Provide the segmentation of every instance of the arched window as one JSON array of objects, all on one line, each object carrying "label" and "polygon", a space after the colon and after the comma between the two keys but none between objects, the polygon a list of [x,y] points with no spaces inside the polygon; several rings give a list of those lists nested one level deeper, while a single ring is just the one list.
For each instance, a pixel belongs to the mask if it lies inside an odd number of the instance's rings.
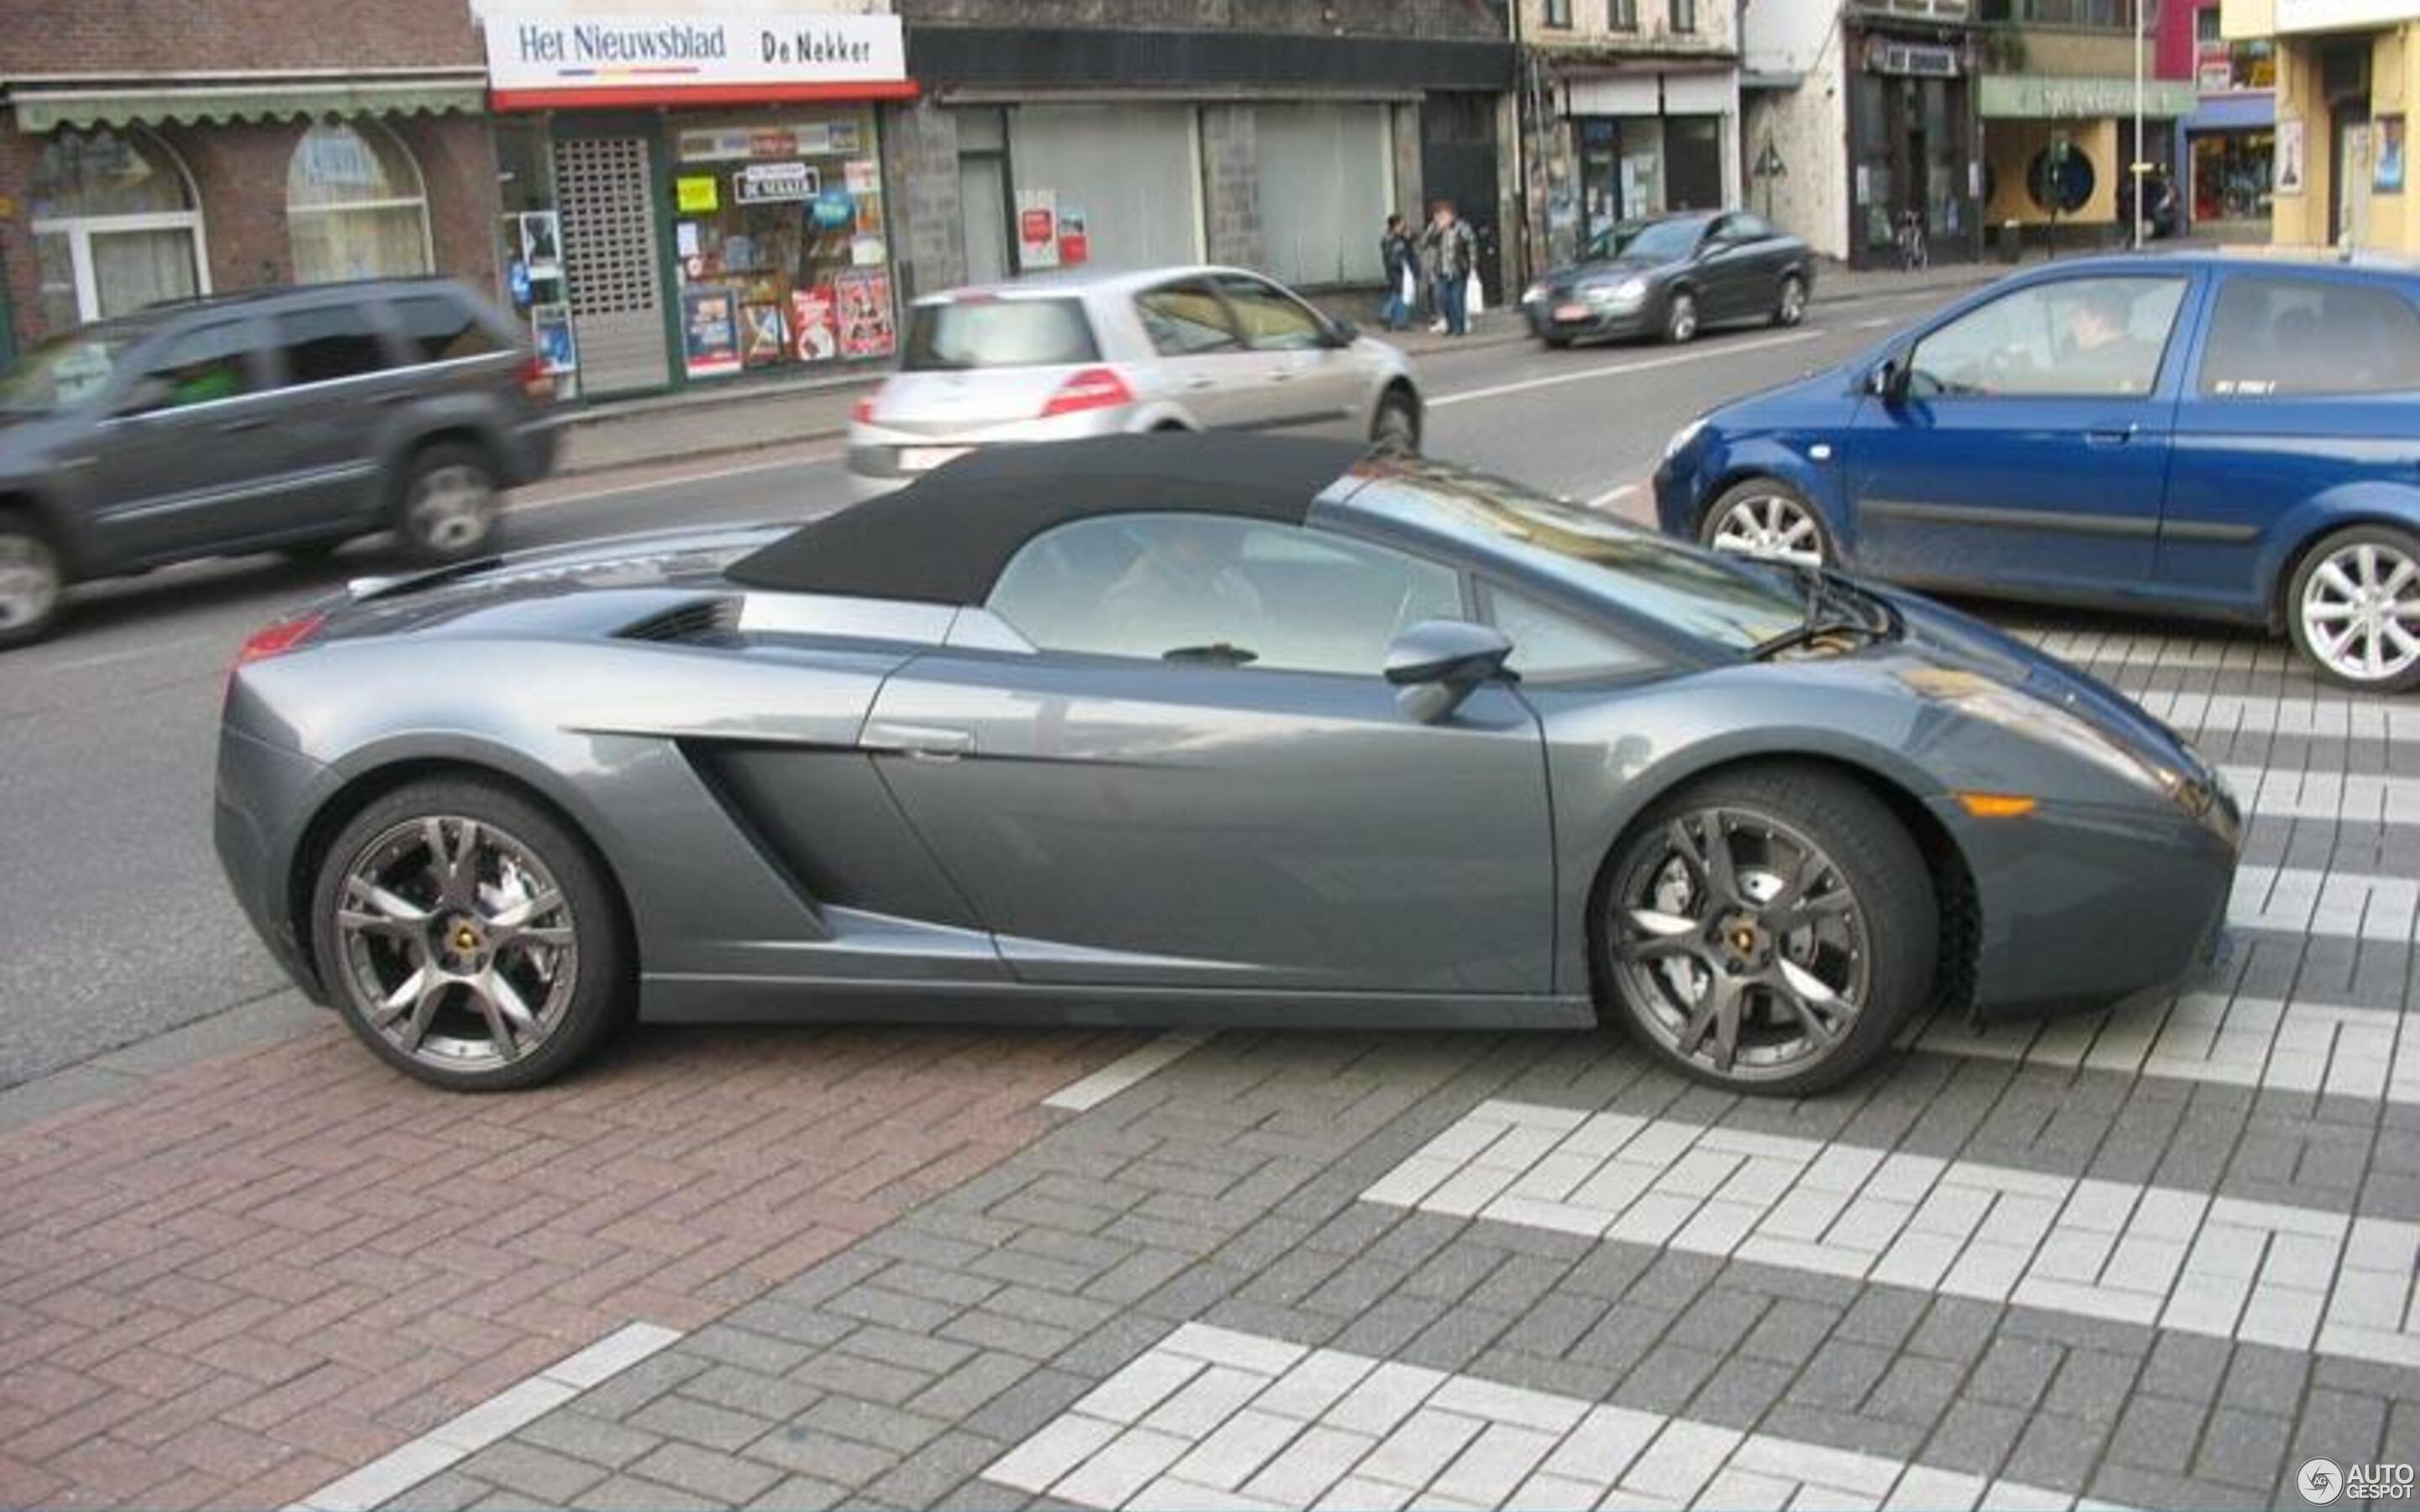
[{"label": "arched window", "polygon": [[62,129],[50,139],[36,165],[31,200],[40,313],[46,329],[56,332],[85,321],[127,314],[147,304],[209,291],[200,216],[190,178],[166,145],[147,131]]},{"label": "arched window", "polygon": [[289,163],[287,191],[289,235],[296,280],[304,283],[419,274],[429,271],[432,264],[425,190],[417,166],[400,141],[378,123],[315,123],[301,137]]}]

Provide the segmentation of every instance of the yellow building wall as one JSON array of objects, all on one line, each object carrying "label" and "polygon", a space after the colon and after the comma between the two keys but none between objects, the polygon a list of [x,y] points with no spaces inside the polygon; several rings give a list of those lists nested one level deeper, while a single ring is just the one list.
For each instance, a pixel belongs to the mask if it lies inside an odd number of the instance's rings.
[{"label": "yellow building wall", "polygon": [[2117,218],[2116,187],[2124,170],[2116,121],[2106,118],[2063,122],[2001,118],[1988,121],[1984,138],[1993,192],[1986,208],[1986,224],[1999,225],[2011,221],[2031,224],[2049,223],[2052,215],[2036,204],[2027,189],[2031,161],[2061,133],[2094,165],[2095,184],[2091,197],[2077,212],[2058,216],[2059,223],[2114,223]]},{"label": "yellow building wall", "polygon": [[[2278,122],[2302,121],[2304,138],[2304,181],[2302,193],[2275,195],[2272,239],[2279,247],[2325,248],[2335,240],[2329,214],[2337,154],[2329,108],[2321,91],[2319,53],[2326,37],[2278,38],[2278,89],[2275,107]],[[2420,184],[2415,184],[2410,162],[2412,149],[2412,106],[2420,100],[2420,23],[2408,23],[2372,34],[2370,109],[2374,160],[2377,147],[2376,121],[2384,115],[2405,116],[2406,187],[2400,193],[2371,193],[2366,247],[2420,255]]]}]

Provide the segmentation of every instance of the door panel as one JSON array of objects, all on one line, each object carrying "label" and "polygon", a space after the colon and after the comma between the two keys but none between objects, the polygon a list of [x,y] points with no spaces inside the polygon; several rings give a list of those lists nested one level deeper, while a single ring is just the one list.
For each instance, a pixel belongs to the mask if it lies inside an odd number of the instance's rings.
[{"label": "door panel", "polygon": [[260,534],[276,519],[275,480],[284,470],[287,443],[259,349],[259,327],[252,320],[232,320],[201,327],[170,338],[140,359],[138,382],[156,385],[155,403],[100,423],[93,459],[83,486],[90,491],[99,530],[112,556],[146,560],[206,550]]},{"label": "door panel", "polygon": [[1146,291],[1136,298],[1136,314],[1157,356],[1151,371],[1162,383],[1162,396],[1181,406],[1203,427],[1244,427],[1256,422],[1259,401],[1255,393],[1262,380],[1262,355],[1249,350],[1236,331],[1231,308],[1203,282],[1193,280]]},{"label": "door panel", "polygon": [[1234,325],[1250,349],[1257,386],[1246,398],[1248,424],[1259,428],[1339,430],[1357,400],[1357,373],[1343,353],[1328,345],[1323,318],[1293,295],[1268,282],[1247,275],[1219,275],[1217,285],[1232,310]]},{"label": "door panel", "polygon": [[922,657],[886,683],[869,727],[922,748],[876,755],[885,780],[1024,980],[1044,982],[1322,990],[1549,992],[1554,941],[1553,861],[1539,726],[1526,704],[1505,688],[1481,688],[1453,719],[1434,727],[1406,719],[1382,679],[1147,663],[1103,657],[939,653]]},{"label": "door panel", "polygon": [[1844,473],[1856,516],[1855,561],[1867,569],[1926,583],[2143,592],[2150,579],[2163,507],[2175,403],[2163,369],[2176,363],[2171,335],[2191,280],[2181,276],[2102,276],[2035,285],[2012,291],[1925,334],[1912,347],[1910,391],[1900,400],[1872,399],[1861,406],[1845,445]]}]

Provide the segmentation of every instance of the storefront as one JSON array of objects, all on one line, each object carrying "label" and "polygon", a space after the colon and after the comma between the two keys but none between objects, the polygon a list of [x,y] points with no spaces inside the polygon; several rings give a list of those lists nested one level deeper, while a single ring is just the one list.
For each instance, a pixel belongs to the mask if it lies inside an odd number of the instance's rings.
[{"label": "storefront", "polygon": [[2065,235],[2065,226],[2086,240],[2121,240],[2129,234],[2121,216],[2120,189],[2133,153],[2135,102],[2141,100],[2145,157],[2155,162],[2175,134],[2176,123],[2192,115],[2199,104],[2194,85],[2184,81],[2147,80],[2139,90],[2130,78],[1994,74],[1983,79],[1982,110],[1987,128],[1987,219],[1995,228],[2017,227],[2016,235]]},{"label": "storefront", "polygon": [[1860,267],[1885,264],[1897,256],[1899,227],[1911,215],[1922,223],[1929,257],[1937,261],[1973,257],[1979,247],[1980,214],[1986,192],[1978,106],[1979,43],[1971,34],[1852,28],[1844,30],[1848,100],[1850,259]]},{"label": "storefront", "polygon": [[[2412,7],[2371,0],[2276,0],[2263,29],[2273,29],[2275,80],[2271,223],[2275,242],[2303,248],[2347,247],[2411,254],[2420,253],[2420,199],[2407,186],[2406,142],[2409,118],[2420,98],[2420,21]],[[2231,6],[2222,12],[2223,23],[2235,24],[2238,13]]]},{"label": "storefront", "polygon": [[497,224],[504,292],[571,393],[591,397],[888,359],[895,347],[897,307],[877,101],[913,97],[895,16],[694,11],[676,20],[490,11],[485,19],[504,211]]},{"label": "storefront", "polygon": [[1620,222],[1675,210],[1714,208],[1739,203],[1737,134],[1738,99],[1735,69],[1624,71],[1570,77],[1561,91],[1578,187],[1578,238],[1583,242]]},{"label": "storefront", "polygon": [[2204,98],[2198,109],[2180,123],[2186,182],[2180,185],[2194,226],[2224,234],[2232,225],[2265,233],[2272,213],[2275,150],[2274,105],[2266,92],[2255,95]]}]

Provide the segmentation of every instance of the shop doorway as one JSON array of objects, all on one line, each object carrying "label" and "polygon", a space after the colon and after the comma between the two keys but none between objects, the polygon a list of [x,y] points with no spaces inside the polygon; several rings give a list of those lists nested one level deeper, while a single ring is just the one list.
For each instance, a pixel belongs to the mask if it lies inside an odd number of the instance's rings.
[{"label": "shop doorway", "polygon": [[2372,129],[2366,101],[2338,103],[2330,114],[2335,151],[2330,189],[2330,224],[2333,244],[2358,247],[2368,243],[2370,199],[2372,186],[2371,144]]},{"label": "shop doorway", "polygon": [[664,319],[650,142],[641,135],[585,135],[559,133],[553,148],[561,229],[560,237],[582,396],[664,388],[669,378],[668,343]]},{"label": "shop doorway", "polygon": [[[1460,218],[1470,225],[1477,241],[1482,286],[1490,306],[1499,304],[1504,297],[1498,268],[1497,96],[1464,92],[1429,93],[1420,106],[1421,178],[1428,200],[1452,199]],[[1417,222],[1425,221],[1427,206],[1405,207],[1405,212]]]}]

